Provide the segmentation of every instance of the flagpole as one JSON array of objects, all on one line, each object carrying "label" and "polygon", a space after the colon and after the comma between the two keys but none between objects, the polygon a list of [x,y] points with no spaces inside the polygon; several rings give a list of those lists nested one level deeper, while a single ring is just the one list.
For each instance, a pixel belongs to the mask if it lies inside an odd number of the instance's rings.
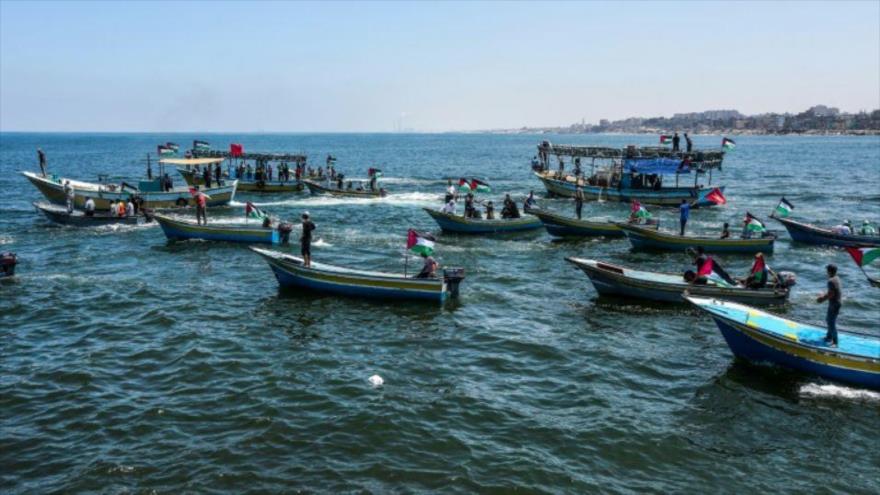
[{"label": "flagpole", "polygon": [[408,277],[407,276],[408,268],[408,249],[406,253],[405,251],[405,271],[404,278]]}]

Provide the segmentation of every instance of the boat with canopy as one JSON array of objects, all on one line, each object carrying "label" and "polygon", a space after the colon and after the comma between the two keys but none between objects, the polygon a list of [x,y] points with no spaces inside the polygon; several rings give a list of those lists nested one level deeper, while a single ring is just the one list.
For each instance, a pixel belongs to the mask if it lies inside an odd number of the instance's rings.
[{"label": "boat with canopy", "polygon": [[[279,171],[287,169],[306,166],[307,158],[304,154],[283,153],[244,152],[239,145],[231,145],[230,151],[205,149],[194,146],[186,158],[173,158],[160,160],[164,163],[178,167],[178,171],[187,184],[202,186],[206,183],[204,175],[204,160],[220,159],[220,163],[225,163],[225,177],[238,180],[238,192],[275,193],[299,192],[305,190],[301,180],[297,180],[294,172],[290,172],[286,175],[280,176]],[[274,174],[270,177],[268,171],[272,166]],[[212,161],[208,166],[218,162]]]},{"label": "boat with canopy", "polygon": [[442,302],[448,298],[458,298],[460,284],[464,278],[464,270],[459,268],[444,269],[442,278],[416,278],[403,275],[351,269],[312,261],[309,268],[305,267],[301,258],[275,251],[254,247],[249,248],[266,260],[276,277],[280,286],[287,288],[297,288],[341,295],[383,299],[422,300]]},{"label": "boat with canopy", "polygon": [[620,296],[659,302],[684,303],[683,294],[686,290],[691,295],[720,298],[756,305],[784,304],[789,296],[790,289],[784,286],[753,289],[740,285],[729,284],[719,279],[709,279],[706,284],[691,284],[685,281],[682,274],[664,273],[632,269],[596,260],[571,257],[565,259],[584,272],[590,279],[597,292],[601,295]]},{"label": "boat with canopy", "polygon": [[788,319],[741,304],[712,298],[686,297],[689,302],[712,317],[733,354],[738,357],[756,363],[769,363],[832,380],[871,389],[880,390],[880,336],[843,330],[838,330],[838,347],[831,347],[825,342],[826,328]]},{"label": "boat with canopy", "polygon": [[769,233],[766,237],[752,238],[724,238],[693,236],[681,236],[677,234],[635,224],[617,222],[616,225],[624,232],[634,249],[682,252],[688,248],[702,247],[706,252],[715,253],[757,253],[772,254],[776,237]]},{"label": "boat with canopy", "polygon": [[[538,163],[533,168],[536,176],[544,185],[550,195],[573,197],[577,187],[581,187],[586,199],[627,202],[638,201],[644,204],[667,206],[678,206],[683,199],[695,207],[712,206],[716,203],[706,196],[715,189],[723,192],[725,186],[712,186],[712,171],[720,168],[724,157],[724,151],[699,150],[690,152],[673,151],[662,147],[643,147],[629,146],[625,148],[563,145],[555,145],[545,141],[538,145]],[[564,158],[571,158],[574,171],[564,171]],[[556,156],[560,170],[551,170],[550,155]],[[675,180],[671,186],[669,180]]]}]

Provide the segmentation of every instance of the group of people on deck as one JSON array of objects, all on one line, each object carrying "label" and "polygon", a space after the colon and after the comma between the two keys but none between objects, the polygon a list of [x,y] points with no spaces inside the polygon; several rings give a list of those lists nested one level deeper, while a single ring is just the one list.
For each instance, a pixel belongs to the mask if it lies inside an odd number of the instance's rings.
[{"label": "group of people on deck", "polygon": [[834,234],[841,235],[851,235],[855,234],[869,236],[877,235],[877,229],[873,226],[869,220],[865,219],[859,229],[857,231],[850,220],[846,220],[841,224],[833,226],[831,229]]},{"label": "group of people on deck", "polygon": [[733,287],[740,286],[755,290],[765,288],[772,278],[777,281],[777,275],[769,269],[761,252],[756,254],[750,271],[744,278],[736,279],[730,277],[717,261],[707,254],[702,247],[687,250],[693,258],[696,271],[688,270],[684,272],[684,279],[688,284],[703,285],[711,283],[718,285],[725,285]]}]

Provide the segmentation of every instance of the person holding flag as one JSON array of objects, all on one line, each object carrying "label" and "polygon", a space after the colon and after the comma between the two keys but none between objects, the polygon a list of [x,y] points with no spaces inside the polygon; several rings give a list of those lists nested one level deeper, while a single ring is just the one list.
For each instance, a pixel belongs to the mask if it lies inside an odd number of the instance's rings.
[{"label": "person holding flag", "polygon": [[763,237],[766,232],[766,226],[759,220],[748,212],[747,212],[743,222],[743,229],[741,237],[744,239],[751,239],[756,233],[759,237]]},{"label": "person holding flag", "polygon": [[750,289],[760,289],[766,286],[769,276],[769,268],[766,264],[762,253],[758,252],[755,256],[754,262],[752,266],[749,274],[744,281],[745,286]]},{"label": "person holding flag", "polygon": [[434,246],[435,238],[428,234],[422,234],[410,228],[407,237],[407,249],[408,249],[420,255],[424,261],[422,269],[414,278],[436,278],[436,271],[439,265],[433,258]]},{"label": "person holding flag", "polygon": [[652,216],[650,212],[637,200],[633,200],[631,204],[631,214],[629,220],[630,223],[637,224],[648,224]]}]

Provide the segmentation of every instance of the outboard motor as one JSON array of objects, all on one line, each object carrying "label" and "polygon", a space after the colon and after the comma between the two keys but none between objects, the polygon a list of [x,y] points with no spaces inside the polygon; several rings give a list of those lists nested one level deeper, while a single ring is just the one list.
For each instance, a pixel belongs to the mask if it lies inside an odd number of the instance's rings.
[{"label": "outboard motor", "polygon": [[11,252],[4,252],[0,254],[0,278],[6,277],[10,277],[14,275],[17,262],[17,258],[15,254]]},{"label": "outboard motor", "polygon": [[282,244],[288,244],[290,235],[293,229],[293,224],[286,222],[282,222],[276,227],[280,235],[280,240]]},{"label": "outboard motor", "polygon": [[796,284],[796,274],[792,272],[786,271],[781,271],[777,273],[777,286],[784,288],[790,288]]},{"label": "outboard motor", "polygon": [[451,298],[457,298],[459,294],[459,285],[464,280],[465,276],[464,268],[445,268],[443,271],[444,280],[446,283]]}]

